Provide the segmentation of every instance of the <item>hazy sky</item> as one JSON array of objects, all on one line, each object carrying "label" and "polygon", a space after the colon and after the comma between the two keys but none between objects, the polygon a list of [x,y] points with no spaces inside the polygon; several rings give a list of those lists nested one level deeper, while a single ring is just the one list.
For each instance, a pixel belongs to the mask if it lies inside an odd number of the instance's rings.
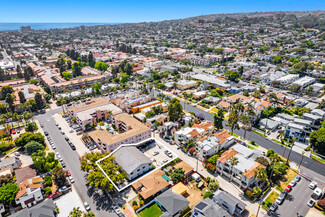
[{"label": "hazy sky", "polygon": [[159,21],[169,19],[183,18],[200,15],[220,13],[244,12],[265,11],[277,11],[282,10],[286,11],[300,10],[325,10],[325,0],[150,0],[78,0],[0,0],[0,22],[86,22],[109,23],[137,22],[148,21]]}]

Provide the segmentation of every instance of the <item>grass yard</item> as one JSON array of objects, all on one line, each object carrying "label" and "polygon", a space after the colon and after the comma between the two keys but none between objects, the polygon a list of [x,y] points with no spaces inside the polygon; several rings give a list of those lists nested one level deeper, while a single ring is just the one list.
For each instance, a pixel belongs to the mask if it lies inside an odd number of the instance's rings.
[{"label": "grass yard", "polygon": [[254,146],[248,145],[248,148],[253,150],[254,149],[256,148],[252,147]]},{"label": "grass yard", "polygon": [[311,157],[313,159],[319,161],[323,163],[325,163],[325,159],[323,159],[319,157],[312,154]]},{"label": "grass yard", "polygon": [[159,207],[155,202],[154,204],[146,208],[140,212],[139,213],[140,216],[143,217],[158,217],[162,215],[163,213]]},{"label": "grass yard", "polygon": [[210,110],[213,112],[218,113],[218,109],[219,110],[217,107],[214,107]]},{"label": "grass yard", "polygon": [[285,190],[279,186],[276,186],[276,189],[281,192]]},{"label": "grass yard", "polygon": [[281,180],[280,178],[278,185],[283,189],[285,189],[290,182],[294,179],[297,174],[297,172],[291,169],[289,169],[288,168],[287,173]]},{"label": "grass yard", "polygon": [[262,206],[265,210],[269,210],[268,209],[274,202],[279,195],[277,192],[273,191],[272,192],[265,200]]}]

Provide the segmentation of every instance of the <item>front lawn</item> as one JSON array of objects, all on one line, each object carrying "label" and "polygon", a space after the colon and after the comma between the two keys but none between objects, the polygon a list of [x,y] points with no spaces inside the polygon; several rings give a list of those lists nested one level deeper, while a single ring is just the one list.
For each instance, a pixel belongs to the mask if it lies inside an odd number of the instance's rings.
[{"label": "front lawn", "polygon": [[265,200],[262,206],[265,210],[269,210],[267,209],[272,205],[279,195],[277,192],[273,191]]},{"label": "front lawn", "polygon": [[159,207],[155,202],[154,204],[146,208],[140,212],[139,213],[140,216],[143,217],[158,217],[162,215],[163,213]]},{"label": "front lawn", "polygon": [[293,171],[295,170],[289,169],[287,170],[287,174],[282,177],[279,181],[279,183],[276,183],[283,189],[285,189],[290,182],[294,179],[297,174],[297,172]]}]

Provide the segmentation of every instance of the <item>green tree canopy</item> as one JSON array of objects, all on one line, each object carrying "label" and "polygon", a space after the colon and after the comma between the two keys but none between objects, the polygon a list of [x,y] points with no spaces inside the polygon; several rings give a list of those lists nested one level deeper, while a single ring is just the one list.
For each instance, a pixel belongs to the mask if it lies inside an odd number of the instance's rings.
[{"label": "green tree canopy", "polygon": [[174,183],[176,183],[184,179],[185,177],[185,173],[183,169],[184,168],[176,168],[172,171],[171,176],[171,178]]},{"label": "green tree canopy", "polygon": [[28,143],[25,146],[25,153],[26,151],[29,155],[33,155],[31,154],[36,153],[41,150],[44,150],[45,147],[41,144],[35,141],[32,141]]},{"label": "green tree canopy", "polygon": [[62,77],[63,76],[65,80],[69,81],[71,78],[71,73],[67,71],[63,71],[62,73]]},{"label": "green tree canopy", "polygon": [[94,68],[101,71],[105,72],[107,70],[108,66],[106,63],[102,62],[96,62]]},{"label": "green tree canopy", "polygon": [[168,106],[168,113],[170,121],[178,121],[181,116],[182,112],[183,109],[181,104],[178,99],[174,98],[173,98]]},{"label": "green tree canopy", "polygon": [[7,183],[9,184],[2,185],[0,188],[0,202],[8,205],[12,204],[14,202],[17,192],[20,190],[17,184],[15,183]]},{"label": "green tree canopy", "polygon": [[310,135],[310,142],[309,140],[311,147],[319,153],[323,155],[325,155],[325,128],[322,127],[318,130],[313,131]]},{"label": "green tree canopy", "polygon": [[[88,177],[87,177],[89,185],[97,188],[104,189],[108,191],[114,190],[114,186],[112,184],[103,173],[99,168],[95,162],[104,157],[108,155],[110,153],[101,154],[103,153],[95,152],[90,152],[82,156],[81,163],[81,170],[84,171],[88,172]],[[100,164],[102,168],[115,184],[122,184],[125,180],[127,176],[120,166],[117,166],[114,162],[115,156],[111,156],[107,158],[103,160],[102,160]]]},{"label": "green tree canopy", "polygon": [[64,185],[67,180],[66,181],[67,176],[67,172],[61,167],[58,167],[58,166],[54,168],[52,174],[52,179],[54,180],[55,184],[59,186],[60,187],[62,187]]},{"label": "green tree canopy", "polygon": [[59,162],[56,158],[55,160],[55,156],[54,152],[49,152],[46,156],[46,152],[44,151],[39,151],[36,153],[32,154],[33,165],[34,165],[36,169],[40,172],[46,172],[51,171],[60,164],[59,163]]},{"label": "green tree canopy", "polygon": [[19,137],[15,139],[15,142],[16,146],[20,147],[24,147],[25,145],[31,141],[35,141],[45,146],[45,142],[44,137],[39,131],[38,133],[26,132],[27,133],[20,134],[20,136]]}]

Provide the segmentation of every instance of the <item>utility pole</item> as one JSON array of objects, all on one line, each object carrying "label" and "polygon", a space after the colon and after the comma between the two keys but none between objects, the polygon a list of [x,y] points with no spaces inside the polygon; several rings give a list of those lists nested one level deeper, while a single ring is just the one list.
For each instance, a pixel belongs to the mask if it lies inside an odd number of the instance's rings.
[{"label": "utility pole", "polygon": [[302,157],[300,162],[299,165],[298,169],[300,172],[300,167],[304,157],[305,152],[303,150],[302,155]]}]

